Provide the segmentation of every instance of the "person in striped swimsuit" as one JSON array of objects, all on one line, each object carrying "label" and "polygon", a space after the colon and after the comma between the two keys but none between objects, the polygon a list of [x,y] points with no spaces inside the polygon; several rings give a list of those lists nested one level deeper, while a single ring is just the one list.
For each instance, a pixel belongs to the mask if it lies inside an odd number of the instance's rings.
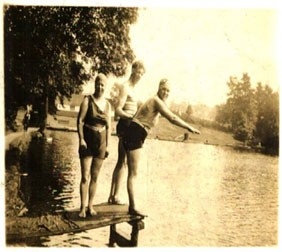
[{"label": "person in striped swimsuit", "polygon": [[130,123],[138,108],[138,102],[135,95],[135,87],[145,72],[145,67],[141,61],[135,61],[132,65],[131,75],[127,81],[119,86],[119,99],[116,108],[115,112],[119,119],[116,129],[118,138],[119,138],[118,145],[118,159],[112,175],[112,178],[110,194],[108,199],[108,203],[113,204],[122,204],[119,199],[118,195],[119,195],[120,186],[123,176],[125,170],[126,160],[126,154],[124,148],[122,139]]}]

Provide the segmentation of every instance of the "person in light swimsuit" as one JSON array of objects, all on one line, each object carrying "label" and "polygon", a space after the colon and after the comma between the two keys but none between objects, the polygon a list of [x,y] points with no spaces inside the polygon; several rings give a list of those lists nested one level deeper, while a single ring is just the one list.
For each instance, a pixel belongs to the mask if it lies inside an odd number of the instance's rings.
[{"label": "person in light swimsuit", "polygon": [[158,119],[160,115],[167,119],[171,123],[185,129],[195,134],[200,134],[200,132],[184,121],[172,112],[171,112],[165,102],[168,97],[170,89],[169,81],[166,79],[162,79],[159,84],[158,91],[156,95],[146,101],[138,110],[131,122],[123,138],[124,147],[126,151],[127,157],[127,162],[129,173],[128,172],[127,186],[129,201],[129,214],[145,215],[137,209],[135,197],[135,182],[137,177],[137,173],[139,166],[141,155],[141,149],[148,134],[151,128],[152,128],[158,123]]},{"label": "person in light swimsuit", "polygon": [[118,144],[118,159],[112,175],[112,179],[110,192],[108,200],[108,203],[113,204],[121,204],[121,201],[119,199],[119,194],[121,181],[125,170],[125,166],[126,154],[122,143],[122,139],[132,119],[138,108],[138,102],[135,96],[135,87],[145,72],[145,67],[141,61],[135,61],[132,65],[131,74],[129,78],[126,82],[119,86],[119,97],[115,112],[118,117],[120,118],[117,124],[116,131],[119,139]]},{"label": "person in light swimsuit", "polygon": [[[86,96],[81,104],[77,120],[77,127],[79,139],[79,153],[81,168],[80,197],[81,203],[79,216],[85,219],[87,212],[92,216],[97,214],[93,207],[95,192],[96,194],[97,181],[100,170],[104,160],[108,154],[108,142],[110,136],[111,110],[110,104],[104,97],[104,91],[107,83],[107,79],[105,75],[100,73],[97,76],[95,80],[95,90],[93,95]],[[88,202],[88,209],[87,206],[87,200]]]}]

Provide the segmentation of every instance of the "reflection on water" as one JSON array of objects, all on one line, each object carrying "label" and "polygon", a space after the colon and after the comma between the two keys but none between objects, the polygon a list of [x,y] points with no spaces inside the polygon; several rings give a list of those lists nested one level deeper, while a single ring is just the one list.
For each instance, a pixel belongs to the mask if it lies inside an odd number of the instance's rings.
[{"label": "reflection on water", "polygon": [[30,175],[22,178],[22,190],[28,199],[28,208],[31,212],[38,213],[42,213],[58,211],[74,208],[74,200],[78,197],[77,190],[78,189],[79,161],[77,157],[77,137],[75,133],[51,132],[53,139],[52,143],[43,142],[40,140],[36,139],[31,142],[28,152],[27,166],[25,168],[25,172]]},{"label": "reflection on water", "polygon": [[[139,173],[137,194],[140,208],[150,216],[145,221],[145,229],[139,233],[139,246],[257,246],[270,246],[277,245],[278,185],[278,158],[252,153],[246,153],[235,151],[229,148],[200,144],[178,143],[153,140],[147,140]],[[80,169],[77,151],[77,133],[50,131],[53,138],[53,143],[46,143],[40,147],[34,145],[30,151],[37,156],[29,160],[27,168],[29,175],[25,182],[25,194],[32,211],[50,212],[79,207],[79,191]],[[108,241],[109,227],[78,233],[40,238],[40,246],[46,246],[73,247],[77,246],[96,247],[105,247]],[[111,176],[117,157],[116,149],[117,139],[112,137],[112,150],[101,171],[98,183],[96,203],[106,202],[110,188]],[[126,182],[125,178],[122,187],[121,199],[127,203]]]}]

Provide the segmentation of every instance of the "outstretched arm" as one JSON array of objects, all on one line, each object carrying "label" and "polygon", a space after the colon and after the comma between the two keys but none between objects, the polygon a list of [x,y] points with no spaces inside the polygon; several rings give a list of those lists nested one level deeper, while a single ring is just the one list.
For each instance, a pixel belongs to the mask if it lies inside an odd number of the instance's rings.
[{"label": "outstretched arm", "polygon": [[200,134],[200,131],[194,128],[189,124],[183,120],[173,113],[161,99],[157,98],[156,97],[155,102],[156,108],[160,114],[164,117],[171,123],[175,125],[183,128],[195,134]]}]

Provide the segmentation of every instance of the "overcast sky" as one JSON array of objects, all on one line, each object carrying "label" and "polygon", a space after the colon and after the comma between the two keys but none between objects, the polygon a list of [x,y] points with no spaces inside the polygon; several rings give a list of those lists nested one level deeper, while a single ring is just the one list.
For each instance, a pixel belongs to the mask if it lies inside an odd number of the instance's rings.
[{"label": "overcast sky", "polygon": [[[280,7],[273,0],[262,1],[258,0],[255,4],[251,1],[236,1],[236,5],[220,1],[184,1],[162,1],[161,6],[159,1],[150,1],[144,0],[140,6],[140,1],[100,1],[80,0],[79,2],[70,0],[60,1],[49,0],[47,5],[89,6],[137,6],[141,8],[137,23],[131,27],[132,46],[138,58],[144,61],[147,71],[138,87],[141,100],[155,93],[160,79],[164,77],[169,78],[172,84],[171,99],[184,100],[192,104],[202,103],[211,106],[225,102],[228,88],[226,83],[231,75],[240,78],[245,71],[249,74],[254,88],[258,82],[270,85],[275,92],[279,90],[278,72],[281,50],[277,48],[281,41],[281,20],[278,20]],[[7,0],[3,3],[24,4],[41,4],[46,5],[45,1]]]},{"label": "overcast sky", "polygon": [[156,90],[159,79],[163,77],[169,78],[173,84],[171,96],[180,100],[184,99],[192,104],[203,103],[211,106],[225,102],[228,89],[226,83],[231,75],[240,78],[245,71],[249,74],[254,88],[258,82],[269,85],[277,92],[279,87],[278,78],[278,11],[274,9],[224,9],[156,8],[141,9],[138,21],[131,29],[132,45],[138,58],[144,61],[147,70],[139,87],[143,86],[141,94],[145,97],[151,94]]}]

